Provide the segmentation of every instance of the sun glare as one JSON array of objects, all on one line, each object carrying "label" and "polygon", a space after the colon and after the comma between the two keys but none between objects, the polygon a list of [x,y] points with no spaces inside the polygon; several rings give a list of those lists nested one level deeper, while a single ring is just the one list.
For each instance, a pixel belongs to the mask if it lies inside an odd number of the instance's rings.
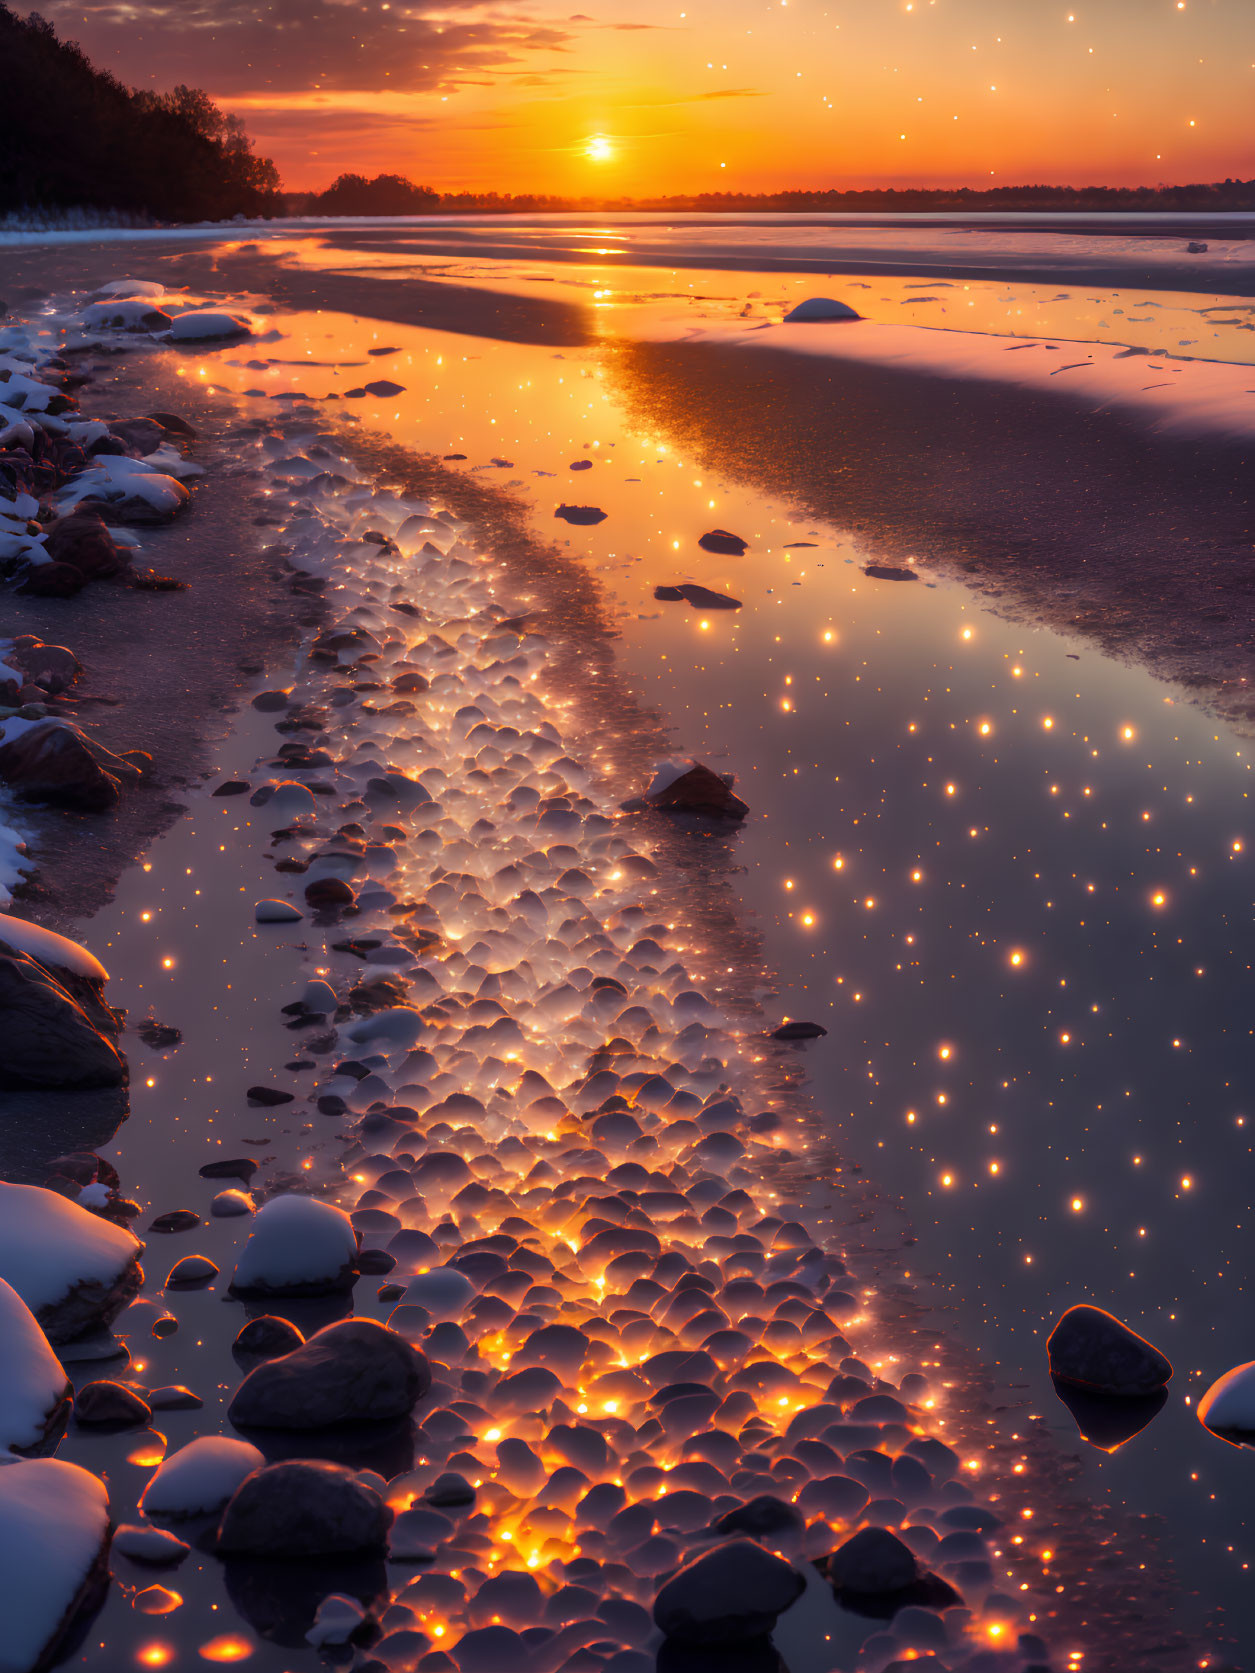
[{"label": "sun glare", "polygon": [[590,137],[585,146],[585,155],[590,161],[601,162],[611,160],[615,154],[610,140],[605,135],[595,135]]}]

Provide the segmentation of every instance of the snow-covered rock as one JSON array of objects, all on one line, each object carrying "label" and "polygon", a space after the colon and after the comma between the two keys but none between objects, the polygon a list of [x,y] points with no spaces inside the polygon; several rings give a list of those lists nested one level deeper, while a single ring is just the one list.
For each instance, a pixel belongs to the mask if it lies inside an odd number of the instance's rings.
[{"label": "snow-covered rock", "polygon": [[858,320],[862,317],[847,304],[830,298],[811,297],[804,300],[784,315],[785,322],[802,323]]},{"label": "snow-covered rock", "polygon": [[85,328],[95,330],[106,329],[133,332],[143,332],[163,329],[170,324],[170,316],[154,305],[152,300],[140,296],[129,298],[124,297],[90,304],[82,311],[81,322]]},{"label": "snow-covered rock", "polygon": [[304,914],[290,902],[274,899],[258,901],[253,912],[256,923],[290,923],[303,920]]},{"label": "snow-covered rock", "polygon": [[225,1505],[246,1477],[266,1463],[262,1453],[247,1442],[220,1436],[203,1436],[194,1440],[164,1460],[148,1483],[140,1500],[140,1509],[146,1515],[173,1519],[211,1513]]},{"label": "snow-covered rock", "polygon": [[107,282],[97,288],[97,297],[114,301],[125,299],[161,299],[165,294],[165,286],[159,282],[127,278]]},{"label": "snow-covered rock", "polygon": [[154,1566],[171,1566],[182,1561],[188,1554],[192,1547],[168,1530],[141,1524],[124,1524],[116,1530],[112,1543],[113,1549],[133,1561]]},{"label": "snow-covered rock", "polygon": [[426,1031],[427,1026],[418,1012],[408,1007],[396,1007],[380,1011],[346,1026],[343,1031],[345,1039],[357,1045],[376,1041],[385,1047],[413,1047]]},{"label": "snow-covered rock", "polygon": [[253,335],[253,329],[250,320],[223,312],[193,311],[177,315],[171,324],[170,335],[173,341],[201,341],[210,339]]},{"label": "snow-covered rock", "polygon": [[78,1617],[97,1602],[108,1582],[105,1564],[109,1533],[108,1495],[101,1480],[76,1465],[53,1459],[19,1460],[0,1456],[0,1673],[27,1673],[50,1664],[58,1644]]},{"label": "snow-covered rock", "polygon": [[1210,1430],[1224,1438],[1247,1444],[1255,1444],[1255,1361],[1240,1364],[1228,1371],[1209,1388],[1198,1404],[1197,1413],[1200,1422]]},{"label": "snow-covered rock", "polygon": [[256,1213],[250,1235],[239,1257],[231,1286],[234,1293],[247,1295],[322,1294],[351,1288],[357,1277],[357,1237],[351,1221],[343,1211],[318,1199],[292,1194],[273,1198]]},{"label": "snow-covered rock", "polygon": [[97,982],[108,981],[108,973],[99,960],[84,947],[43,927],[6,914],[0,914],[0,944],[28,954],[49,968],[63,969]]},{"label": "snow-covered rock", "polygon": [[0,1280],[0,1417],[0,1448],[34,1456],[55,1448],[68,1415],[72,1389],[65,1372],[33,1314],[10,1285]]},{"label": "snow-covered rock", "polygon": [[0,1277],[16,1291],[53,1344],[65,1343],[110,1323],[139,1290],[143,1278],[138,1262],[144,1247],[130,1232],[96,1216],[55,1192],[22,1184],[0,1183]]}]

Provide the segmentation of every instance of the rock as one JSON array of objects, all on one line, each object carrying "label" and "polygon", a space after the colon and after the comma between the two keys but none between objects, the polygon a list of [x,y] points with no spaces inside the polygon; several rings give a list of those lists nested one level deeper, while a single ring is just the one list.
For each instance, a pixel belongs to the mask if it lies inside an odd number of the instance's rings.
[{"label": "rock", "polygon": [[387,398],[403,393],[405,387],[388,380],[378,380],[364,385],[366,392],[380,398]]},{"label": "rock", "polygon": [[725,781],[702,764],[696,764],[659,790],[645,796],[646,803],[659,811],[695,815],[703,818],[739,821],[745,819],[749,807],[735,795]]},{"label": "rock", "polygon": [[771,1033],[771,1039],[788,1042],[808,1040],[826,1036],[827,1029],[813,1022],[801,1021],[789,1021]]},{"label": "rock", "polygon": [[162,1234],[176,1234],[193,1229],[200,1224],[200,1216],[190,1209],[177,1209],[157,1215],[151,1223],[149,1229]]},{"label": "rock", "polygon": [[212,1281],[220,1273],[217,1265],[206,1257],[199,1255],[189,1255],[178,1261],[168,1274],[165,1287],[169,1289],[184,1289],[200,1287]]},{"label": "rock", "polygon": [[430,1561],[439,1545],[453,1537],[454,1525],[450,1520],[435,1510],[418,1504],[401,1513],[393,1523],[389,1537],[389,1559],[395,1562]]},{"label": "rock", "polygon": [[698,543],[701,548],[711,553],[740,556],[748,549],[748,541],[723,529],[714,529],[703,534],[699,539]]},{"label": "rock", "polygon": [[677,1571],[658,1592],[652,1618],[666,1638],[693,1645],[731,1644],[771,1632],[778,1616],[795,1602],[805,1588],[805,1580],[792,1565],[750,1540],[739,1539],[708,1551]]},{"label": "rock", "polygon": [[167,1567],[182,1562],[191,1550],[190,1546],[168,1530],[136,1524],[123,1524],[116,1530],[111,1548],[132,1561],[155,1567]]},{"label": "rock", "polygon": [[19,733],[12,721],[0,728],[0,777],[21,800],[45,803],[78,812],[95,813],[107,811],[117,804],[122,784],[139,780],[140,769],[86,736],[80,729],[55,718],[26,723]]},{"label": "rock", "polygon": [[761,1495],[721,1515],[713,1524],[714,1529],[721,1534],[743,1534],[758,1539],[774,1539],[783,1534],[795,1535],[802,1531],[805,1523],[795,1507],[771,1495]]},{"label": "rock", "polygon": [[247,1193],[234,1188],[217,1193],[211,1201],[210,1210],[211,1217],[220,1218],[245,1216],[255,1212],[252,1197]]},{"label": "rock", "polygon": [[280,1317],[263,1315],[248,1322],[238,1333],[233,1344],[233,1350],[239,1353],[269,1358],[285,1355],[304,1344],[305,1338],[295,1325]]},{"label": "rock", "polygon": [[119,1428],[146,1425],[152,1416],[151,1408],[143,1398],[122,1384],[105,1379],[84,1384],[75,1397],[74,1406],[75,1421],[80,1425]]},{"label": "rock", "polygon": [[846,304],[830,298],[811,297],[804,300],[783,316],[785,323],[810,323],[858,320],[862,317]]},{"label": "rock", "polygon": [[10,1284],[0,1281],[0,1341],[4,1345],[0,1363],[0,1454],[6,1449],[21,1455],[37,1456],[56,1447],[69,1415],[72,1391],[69,1379],[30,1309]]},{"label": "rock", "polygon": [[82,665],[72,651],[65,647],[40,642],[7,654],[6,661],[20,668],[30,680],[51,694],[56,694],[68,689],[82,673]]},{"label": "rock", "polygon": [[187,312],[174,317],[170,325],[170,337],[172,341],[181,342],[247,336],[252,335],[252,328],[248,320],[223,312],[197,310]]},{"label": "rock", "polygon": [[1248,1362],[1234,1367],[1212,1384],[1200,1401],[1197,1410],[1198,1419],[1208,1429],[1222,1438],[1240,1444],[1255,1445],[1255,1362]]},{"label": "rock", "polygon": [[1173,1373],[1170,1361],[1149,1343],[1104,1310],[1081,1304],[1066,1311],[1047,1342],[1051,1373],[1060,1380],[1111,1395],[1134,1396],[1151,1394],[1166,1386]]},{"label": "rock", "polygon": [[249,781],[235,780],[225,780],[216,787],[211,794],[215,798],[226,798],[248,793],[251,788]]},{"label": "rock", "polygon": [[554,512],[555,519],[560,519],[575,525],[594,525],[606,519],[607,513],[595,507],[560,504]]},{"label": "rock", "polygon": [[257,1447],[239,1440],[215,1436],[202,1436],[167,1456],[150,1480],[139,1501],[139,1508],[144,1515],[174,1519],[212,1513],[224,1506],[245,1479],[266,1462]]},{"label": "rock", "polygon": [[353,1471],[335,1463],[316,1461],[283,1461],[258,1470],[241,1484],[228,1504],[218,1531],[217,1545],[220,1552],[286,1558],[311,1557],[380,1549],[385,1545],[393,1514],[378,1493],[359,1479]]},{"label": "rock", "polygon": [[305,886],[304,897],[308,905],[316,909],[340,908],[353,905],[356,899],[355,893],[349,884],[340,878],[332,877],[324,877],[312,881]]},{"label": "rock", "polygon": [[20,590],[28,596],[50,598],[67,598],[75,596],[87,583],[87,577],[70,563],[50,563],[33,565],[28,570]]},{"label": "rock", "polygon": [[138,1263],[144,1246],[128,1231],[41,1187],[0,1183],[0,1278],[10,1284],[33,1313],[52,1344],[69,1343],[109,1325],[138,1292],[144,1279]]},{"label": "rock", "polygon": [[[667,590],[677,592],[680,597],[698,611],[741,611],[741,599],[735,599],[725,592],[713,592],[707,587],[699,587],[691,581],[683,581],[679,586]],[[654,591],[654,597],[658,597],[658,591]]]},{"label": "rock", "polygon": [[1056,1395],[1071,1413],[1082,1439],[1099,1450],[1113,1453],[1147,1426],[1167,1402],[1167,1389],[1145,1396],[1112,1396],[1052,1378]]},{"label": "rock", "polygon": [[154,412],[148,415],[151,421],[160,425],[164,431],[190,441],[197,439],[198,432],[184,419],[179,415],[167,412]]},{"label": "rock", "polygon": [[246,1185],[250,1182],[258,1167],[257,1161],[249,1157],[225,1158],[203,1164],[198,1171],[200,1177],[206,1179],[235,1179]]},{"label": "rock", "polygon": [[0,1085],[55,1088],[119,1086],[128,1079],[125,1059],[97,1024],[101,1007],[87,1005],[62,981],[29,955],[0,953]]},{"label": "rock", "polygon": [[169,1049],[181,1044],[183,1037],[182,1030],[172,1025],[162,1024],[152,1017],[146,1017],[137,1024],[136,1031],[144,1043],[153,1049]]},{"label": "rock", "polygon": [[144,297],[135,297],[91,303],[82,311],[82,324],[89,329],[108,329],[133,332],[162,330],[171,323],[171,317]]},{"label": "rock", "polygon": [[356,1235],[349,1217],[339,1209],[317,1199],[291,1194],[272,1198],[255,1214],[249,1238],[239,1256],[231,1286],[232,1292],[241,1295],[274,1296],[324,1295],[350,1290],[358,1274]]},{"label": "rock", "polygon": [[916,1557],[904,1543],[888,1530],[866,1526],[848,1540],[827,1561],[827,1574],[835,1589],[860,1594],[898,1593],[913,1585],[920,1576]]},{"label": "rock", "polygon": [[0,1619],[4,1626],[2,1652],[5,1673],[32,1673],[60,1659],[58,1652],[71,1641],[75,1626],[99,1605],[108,1583],[109,1512],[107,1491],[100,1479],[75,1465],[54,1458],[0,1462]]},{"label": "rock", "polygon": [[306,1431],[360,1423],[382,1422],[407,1416],[430,1386],[431,1376],[425,1357],[392,1331],[369,1319],[351,1319],[327,1326],[290,1354],[259,1365],[245,1378],[227,1411],[235,1426]]},{"label": "rock", "polygon": [[45,547],[48,557],[55,563],[71,565],[88,580],[107,579],[121,574],[130,564],[127,550],[118,546],[108,528],[98,515],[85,511],[70,514],[54,521],[48,528]]},{"label": "rock", "polygon": [[149,1401],[154,1411],[171,1410],[192,1410],[201,1408],[204,1403],[202,1398],[183,1385],[165,1385],[150,1391]]},{"label": "rock", "polygon": [[672,602],[683,601],[684,595],[679,586],[663,585],[655,586],[653,597],[658,601]]},{"label": "rock", "polygon": [[291,903],[280,900],[264,900],[256,903],[254,911],[255,921],[259,923],[289,923],[302,921],[305,915]]},{"label": "rock", "polygon": [[917,570],[911,568],[872,563],[864,566],[863,573],[870,578],[882,579],[892,581],[914,581],[919,578]]},{"label": "rock", "polygon": [[1208,252],[1208,243],[1200,241],[1190,241],[1187,245],[1187,253],[1196,254]]},{"label": "rock", "polygon": [[266,1107],[276,1107],[294,1101],[294,1094],[278,1089],[258,1085],[248,1088],[246,1095],[250,1103]]}]

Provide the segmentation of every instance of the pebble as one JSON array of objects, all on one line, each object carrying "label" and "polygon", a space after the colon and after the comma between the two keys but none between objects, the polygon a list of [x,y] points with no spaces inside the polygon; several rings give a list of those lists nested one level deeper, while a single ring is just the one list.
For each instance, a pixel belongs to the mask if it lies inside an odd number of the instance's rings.
[{"label": "pebble", "polygon": [[203,1255],[188,1255],[178,1261],[168,1274],[165,1285],[167,1289],[200,1287],[212,1281],[219,1273],[218,1265]]}]

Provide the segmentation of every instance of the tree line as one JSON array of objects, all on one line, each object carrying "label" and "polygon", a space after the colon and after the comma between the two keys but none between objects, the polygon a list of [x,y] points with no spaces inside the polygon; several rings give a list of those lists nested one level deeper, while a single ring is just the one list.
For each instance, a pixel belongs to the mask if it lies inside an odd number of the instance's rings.
[{"label": "tree line", "polygon": [[204,92],[181,85],[168,94],[127,88],[112,75],[93,66],[77,45],[60,40],[52,26],[35,12],[24,19],[0,3],[0,214],[27,211],[90,210],[170,223],[283,213],[278,173],[272,161],[256,156],[239,117],[224,114]]}]

